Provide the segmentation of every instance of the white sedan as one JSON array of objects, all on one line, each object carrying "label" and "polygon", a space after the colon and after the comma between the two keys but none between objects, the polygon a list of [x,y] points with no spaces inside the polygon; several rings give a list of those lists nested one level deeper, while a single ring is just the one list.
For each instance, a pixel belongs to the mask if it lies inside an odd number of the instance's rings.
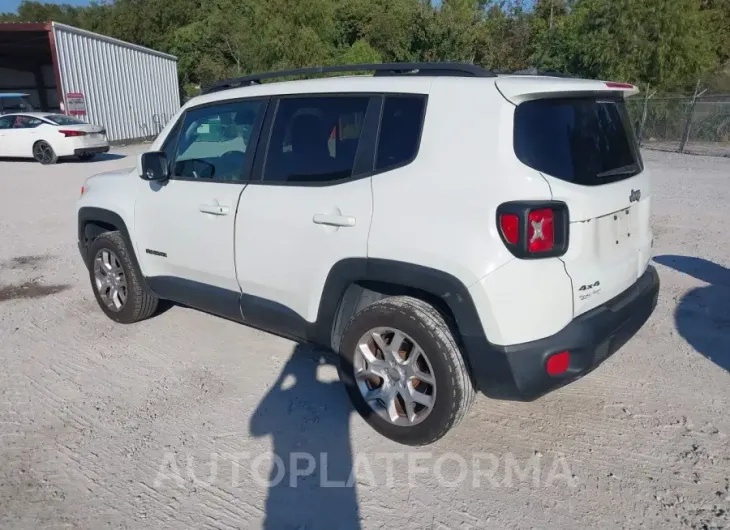
[{"label": "white sedan", "polygon": [[89,160],[99,153],[107,153],[110,148],[105,129],[101,126],[89,124],[78,119],[67,115],[38,112],[29,112],[0,115],[0,157],[33,158],[42,164],[53,164],[61,157],[75,156],[82,160]]}]

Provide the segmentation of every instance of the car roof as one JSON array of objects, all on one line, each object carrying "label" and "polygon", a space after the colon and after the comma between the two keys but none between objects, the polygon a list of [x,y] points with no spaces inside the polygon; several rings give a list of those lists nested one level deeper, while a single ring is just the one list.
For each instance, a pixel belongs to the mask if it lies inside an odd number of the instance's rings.
[{"label": "car roof", "polygon": [[15,112],[11,113],[0,115],[0,117],[17,116],[25,116],[37,118],[46,118],[50,116],[58,115],[58,113],[44,112]]},{"label": "car roof", "polygon": [[637,88],[631,85],[617,87],[606,81],[545,75],[519,74],[500,74],[491,77],[445,76],[386,76],[354,75],[309,79],[280,81],[221,89],[196,96],[186,103],[185,108],[221,101],[237,99],[286,95],[290,94],[307,95],[356,92],[363,93],[404,93],[429,94],[434,83],[453,85],[455,89],[466,83],[477,83],[497,85],[509,101],[512,96],[521,96],[529,94],[548,93],[621,92],[625,97],[639,92]]},{"label": "car roof", "polygon": [[26,97],[30,94],[24,93],[11,93],[13,92],[8,93],[8,92],[4,93],[0,92],[0,99],[5,98]]},{"label": "car roof", "polygon": [[186,107],[199,105],[224,100],[294,94],[299,95],[303,94],[310,95],[318,94],[360,92],[429,94],[433,82],[448,83],[481,82],[494,83],[496,77],[486,78],[409,76],[388,77],[353,75],[311,79],[272,82],[216,91],[198,96],[187,102]]}]

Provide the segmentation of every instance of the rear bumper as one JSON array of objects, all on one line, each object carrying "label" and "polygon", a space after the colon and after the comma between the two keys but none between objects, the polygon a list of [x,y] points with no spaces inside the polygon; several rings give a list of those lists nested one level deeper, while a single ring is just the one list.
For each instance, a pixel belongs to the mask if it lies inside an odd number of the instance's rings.
[{"label": "rear bumper", "polygon": [[[650,265],[642,277],[631,287],[605,304],[575,318],[569,325],[553,336],[527,343],[507,346],[489,345],[489,351],[475,352],[470,356],[472,372],[480,390],[491,397],[523,401],[530,401],[571,382],[590,372],[622,347],[646,322],[656,307],[660,283],[656,269]],[[562,351],[570,351],[570,362],[567,372],[555,377],[548,375],[545,368],[548,357]]]},{"label": "rear bumper", "polygon": [[88,147],[78,148],[74,149],[74,155],[92,154],[107,153],[110,149],[109,144],[104,146]]}]

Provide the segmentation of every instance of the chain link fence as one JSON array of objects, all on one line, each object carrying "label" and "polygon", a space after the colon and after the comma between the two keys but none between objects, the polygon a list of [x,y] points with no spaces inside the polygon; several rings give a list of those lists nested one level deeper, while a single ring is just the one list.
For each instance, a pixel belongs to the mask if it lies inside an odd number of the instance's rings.
[{"label": "chain link fence", "polygon": [[705,95],[699,92],[692,96],[659,96],[649,93],[636,95],[628,100],[628,108],[640,143],[643,148],[702,155],[730,157],[730,94],[716,95]]}]

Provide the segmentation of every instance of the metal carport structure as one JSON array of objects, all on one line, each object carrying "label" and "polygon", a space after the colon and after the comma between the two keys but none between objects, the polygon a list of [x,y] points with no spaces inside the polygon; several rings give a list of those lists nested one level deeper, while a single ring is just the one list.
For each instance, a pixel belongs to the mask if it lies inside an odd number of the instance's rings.
[{"label": "metal carport structure", "polygon": [[107,129],[110,141],[124,141],[151,137],[157,134],[181,105],[177,74],[177,58],[168,54],[55,22],[35,23],[0,23],[0,92],[27,92],[32,105],[44,110],[77,114],[91,122],[102,125]]}]

